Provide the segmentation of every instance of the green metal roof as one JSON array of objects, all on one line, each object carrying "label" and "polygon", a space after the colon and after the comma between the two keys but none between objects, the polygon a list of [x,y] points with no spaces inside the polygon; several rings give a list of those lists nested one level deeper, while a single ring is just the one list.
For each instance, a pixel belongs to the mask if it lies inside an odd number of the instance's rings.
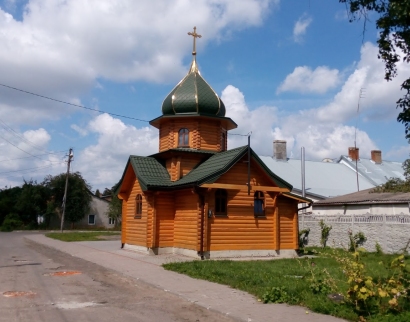
[{"label": "green metal roof", "polygon": [[155,187],[168,186],[172,183],[168,172],[164,166],[154,158],[150,157],[130,156],[129,160],[140,183],[142,190],[147,190],[151,187]]},{"label": "green metal roof", "polygon": [[[184,188],[190,186],[198,186],[205,183],[213,183],[223,174],[227,172],[233,166],[249,151],[247,146],[241,147],[222,152],[217,153],[213,155],[205,161],[201,163],[182,178],[180,180],[171,182],[169,174],[164,165],[153,157],[130,156],[127,166],[131,164],[143,190],[145,191],[150,189],[154,190],[173,189]],[[270,171],[259,158],[250,148],[252,158],[256,161],[278,186],[284,188],[292,189],[291,185]],[[124,179],[125,170],[123,176],[120,182]]]},{"label": "green metal roof", "polygon": [[226,110],[224,104],[216,93],[200,74],[194,59],[188,73],[168,95],[164,100],[162,106],[162,111],[163,115],[197,114],[198,115],[210,115],[224,117]]}]

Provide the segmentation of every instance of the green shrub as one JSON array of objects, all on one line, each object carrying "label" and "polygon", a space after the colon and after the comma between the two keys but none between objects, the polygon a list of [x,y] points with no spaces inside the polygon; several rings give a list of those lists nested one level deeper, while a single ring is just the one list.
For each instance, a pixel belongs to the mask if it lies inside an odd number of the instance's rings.
[{"label": "green shrub", "polygon": [[294,297],[289,295],[284,287],[273,287],[267,291],[262,297],[262,301],[265,303],[297,303],[300,301]]},{"label": "green shrub", "polygon": [[310,228],[306,228],[308,229],[304,229],[300,231],[299,232],[299,248],[303,249],[307,243],[307,239],[310,232]]},{"label": "green shrub", "polygon": [[377,241],[375,245],[376,253],[380,255],[383,254],[383,250],[381,245],[380,245]]},{"label": "green shrub", "polygon": [[330,232],[332,228],[333,227],[328,225],[322,220],[321,219],[319,223],[321,230],[321,238],[320,242],[322,247],[325,248]]},{"label": "green shrub", "polygon": [[354,251],[360,246],[364,244],[364,243],[367,239],[364,234],[364,233],[360,231],[353,235],[353,233],[350,229],[348,232],[349,238],[349,251]]},{"label": "green shrub", "polygon": [[16,229],[22,228],[23,224],[18,215],[14,213],[9,213],[5,218],[1,227],[0,228],[1,231],[6,232],[10,232]]}]

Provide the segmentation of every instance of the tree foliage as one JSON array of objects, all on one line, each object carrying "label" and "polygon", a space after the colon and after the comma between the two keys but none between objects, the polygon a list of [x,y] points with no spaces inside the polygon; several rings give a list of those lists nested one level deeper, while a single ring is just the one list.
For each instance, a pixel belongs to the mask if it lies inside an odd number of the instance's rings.
[{"label": "tree foliage", "polygon": [[[339,0],[339,2],[346,4],[350,15],[350,21],[357,20],[363,18],[365,23],[369,21],[369,13],[374,12],[378,15],[376,22],[376,28],[380,31],[378,41],[379,53],[378,57],[384,61],[385,65],[385,79],[388,81],[392,80],[397,74],[397,64],[401,59],[405,62],[410,63],[410,0]],[[398,116],[397,120],[405,125],[405,136],[410,141],[410,76],[401,84],[401,88],[404,92],[404,95],[396,101],[396,107],[402,110]]]},{"label": "tree foliage", "polygon": [[[79,172],[69,174],[68,180],[68,187],[66,199],[65,216],[65,220],[73,224],[83,218],[90,210],[90,206],[91,196],[90,187],[86,181],[82,177]],[[51,190],[50,191],[52,197],[49,204],[48,210],[52,212],[53,211],[60,215],[62,211],[62,203],[64,195],[66,177],[66,173],[61,174],[56,176],[49,176],[45,178],[44,185]]]},{"label": "tree foliage", "polygon": [[109,205],[107,215],[108,217],[114,219],[115,223],[116,226],[121,224],[122,214],[122,200],[119,199],[117,195],[113,195],[112,198],[112,199]]},{"label": "tree foliage", "polygon": [[49,190],[45,186],[34,181],[30,180],[29,182],[24,181],[20,194],[17,198],[13,210],[18,214],[20,219],[24,225],[30,225],[35,226],[37,223],[37,216],[45,213],[47,208],[47,202],[50,196]]},{"label": "tree foliage", "polygon": [[115,220],[115,224],[116,226],[121,224],[122,214],[122,200],[119,199],[116,193],[115,193],[118,187],[120,182],[117,182],[111,189],[105,188],[103,195],[112,195],[112,199],[109,205],[107,216]]},{"label": "tree foliage", "polygon": [[408,160],[404,161],[402,166],[404,171],[405,180],[398,178],[391,178],[385,183],[371,190],[372,193],[393,192],[393,193],[398,192],[410,192],[410,159],[406,159]]}]

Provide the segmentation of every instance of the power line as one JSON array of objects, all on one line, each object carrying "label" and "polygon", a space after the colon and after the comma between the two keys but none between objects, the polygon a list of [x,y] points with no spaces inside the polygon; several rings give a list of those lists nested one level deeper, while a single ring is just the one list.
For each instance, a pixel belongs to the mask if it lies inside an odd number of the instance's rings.
[{"label": "power line", "polygon": [[[34,156],[36,157],[48,155],[56,155],[60,153],[64,153],[67,151],[55,151],[57,152],[53,152],[37,155]],[[27,157],[23,157],[11,159],[8,159],[0,160],[0,162],[15,161],[13,160],[27,159],[32,157],[33,156],[29,156]]]},{"label": "power line", "polygon": [[4,139],[7,142],[16,148],[25,153],[33,157],[35,157],[41,160],[42,159],[38,157],[20,148],[16,145],[11,142],[2,136],[0,134],[0,137]]},{"label": "power line", "polygon": [[[50,165],[39,167],[29,168],[17,170],[13,170],[4,172],[0,172],[0,174],[5,174],[17,172],[29,171],[48,168],[53,166],[53,164],[48,164]],[[61,163],[61,161],[57,161],[51,162],[50,160],[50,163]]]},{"label": "power line", "polygon": [[1,86],[18,91],[35,96],[42,98],[60,103],[77,107],[81,108],[100,113],[101,114],[105,113],[110,115],[128,119],[130,119],[142,122],[146,122],[148,123],[149,121],[132,117],[108,112],[95,109],[80,105],[67,102],[42,95],[31,92],[14,87],[3,84],[0,83],[0,87]]},{"label": "power line", "polygon": [[7,131],[18,138],[26,143],[31,146],[39,150],[44,151],[43,148],[40,147],[36,145],[32,142],[25,138],[19,134],[13,129],[9,126],[3,121],[0,118],[0,123],[6,131]]}]

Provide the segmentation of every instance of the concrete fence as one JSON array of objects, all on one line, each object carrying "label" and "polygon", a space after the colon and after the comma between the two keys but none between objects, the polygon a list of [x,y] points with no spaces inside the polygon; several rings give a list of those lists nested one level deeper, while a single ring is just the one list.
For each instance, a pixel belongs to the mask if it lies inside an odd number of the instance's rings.
[{"label": "concrete fence", "polygon": [[349,239],[348,232],[352,231],[353,235],[359,232],[363,232],[367,239],[363,246],[366,250],[373,252],[376,250],[376,243],[379,243],[385,253],[397,253],[403,250],[408,245],[410,238],[410,215],[401,214],[391,215],[374,215],[370,214],[350,215],[318,215],[308,213],[304,214],[299,214],[299,230],[310,228],[310,232],[307,241],[307,246],[320,246],[320,242],[321,230],[319,224],[320,220],[324,220],[326,224],[332,226],[326,246],[335,247],[342,247],[347,248],[349,244]]}]

